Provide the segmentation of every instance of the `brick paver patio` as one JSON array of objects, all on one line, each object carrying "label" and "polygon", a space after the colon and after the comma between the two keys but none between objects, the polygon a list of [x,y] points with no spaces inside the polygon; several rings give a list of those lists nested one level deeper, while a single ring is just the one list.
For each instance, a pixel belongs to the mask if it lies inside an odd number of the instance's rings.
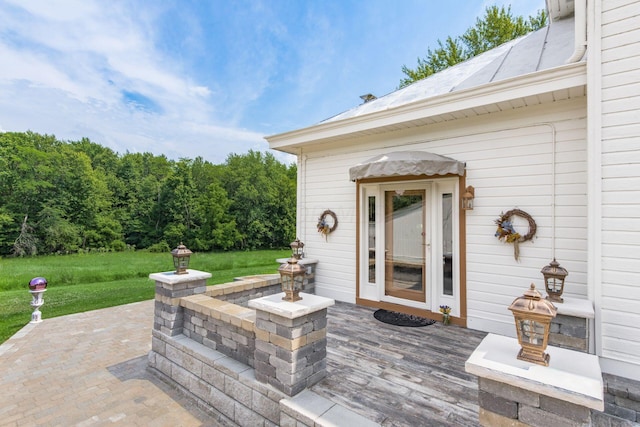
[{"label": "brick paver patio", "polygon": [[135,426],[215,426],[217,422],[169,386],[147,371],[147,354],[150,349],[153,314],[153,300],[50,319],[46,318],[46,304],[42,308],[44,322],[37,324],[29,324],[0,346],[0,426],[95,426],[112,425]]}]

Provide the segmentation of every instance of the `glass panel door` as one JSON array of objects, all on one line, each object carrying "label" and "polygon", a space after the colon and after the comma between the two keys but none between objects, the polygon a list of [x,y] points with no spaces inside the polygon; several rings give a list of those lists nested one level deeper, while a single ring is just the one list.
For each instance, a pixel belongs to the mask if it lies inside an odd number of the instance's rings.
[{"label": "glass panel door", "polygon": [[426,198],[424,189],[399,189],[385,192],[385,295],[414,301],[425,302],[425,280],[426,276],[425,253],[425,218]]}]

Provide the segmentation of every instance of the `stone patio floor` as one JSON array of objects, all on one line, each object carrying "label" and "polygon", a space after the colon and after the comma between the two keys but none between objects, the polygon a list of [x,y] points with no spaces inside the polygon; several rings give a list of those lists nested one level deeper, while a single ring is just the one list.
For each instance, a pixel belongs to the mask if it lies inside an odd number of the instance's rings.
[{"label": "stone patio floor", "polygon": [[[0,426],[216,426],[214,419],[173,388],[147,370],[147,354],[150,350],[153,304],[151,300],[138,303],[55,318],[47,319],[46,302],[42,309],[44,322],[37,324],[29,324],[0,346]],[[372,309],[345,303],[338,303],[329,309],[327,360],[329,376],[312,388],[315,393],[332,400],[384,426],[478,426],[477,382],[475,377],[464,372],[464,362],[486,334],[440,323],[420,328],[395,327],[375,321]]]}]

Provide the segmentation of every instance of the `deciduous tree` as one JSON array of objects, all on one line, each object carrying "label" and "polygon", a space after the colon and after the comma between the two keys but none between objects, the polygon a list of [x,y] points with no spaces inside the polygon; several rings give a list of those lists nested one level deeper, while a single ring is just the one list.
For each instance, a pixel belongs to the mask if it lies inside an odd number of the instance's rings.
[{"label": "deciduous tree", "polygon": [[477,18],[474,26],[470,28],[462,35],[454,38],[450,36],[446,38],[445,42],[438,40],[438,47],[434,49],[427,49],[427,54],[425,58],[418,58],[416,68],[410,68],[404,64],[401,71],[407,76],[401,80],[400,87],[404,87],[414,82],[425,78],[444,69],[473,57],[509,41],[545,26],[547,21],[547,15],[545,10],[540,10],[536,16],[531,16],[526,20],[521,16],[513,16],[510,5],[508,8],[495,6],[488,6],[482,18]]}]

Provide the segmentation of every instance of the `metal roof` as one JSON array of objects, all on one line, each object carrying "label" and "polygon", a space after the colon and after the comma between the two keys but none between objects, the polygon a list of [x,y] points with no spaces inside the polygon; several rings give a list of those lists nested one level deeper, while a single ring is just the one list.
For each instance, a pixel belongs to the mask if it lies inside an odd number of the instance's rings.
[{"label": "metal roof", "polygon": [[437,97],[441,95],[475,87],[564,65],[573,52],[574,46],[574,16],[565,19],[554,21],[546,27],[506,43],[466,61],[455,65],[389,94],[370,101],[328,119],[320,123],[329,123],[391,109],[419,101]]}]

